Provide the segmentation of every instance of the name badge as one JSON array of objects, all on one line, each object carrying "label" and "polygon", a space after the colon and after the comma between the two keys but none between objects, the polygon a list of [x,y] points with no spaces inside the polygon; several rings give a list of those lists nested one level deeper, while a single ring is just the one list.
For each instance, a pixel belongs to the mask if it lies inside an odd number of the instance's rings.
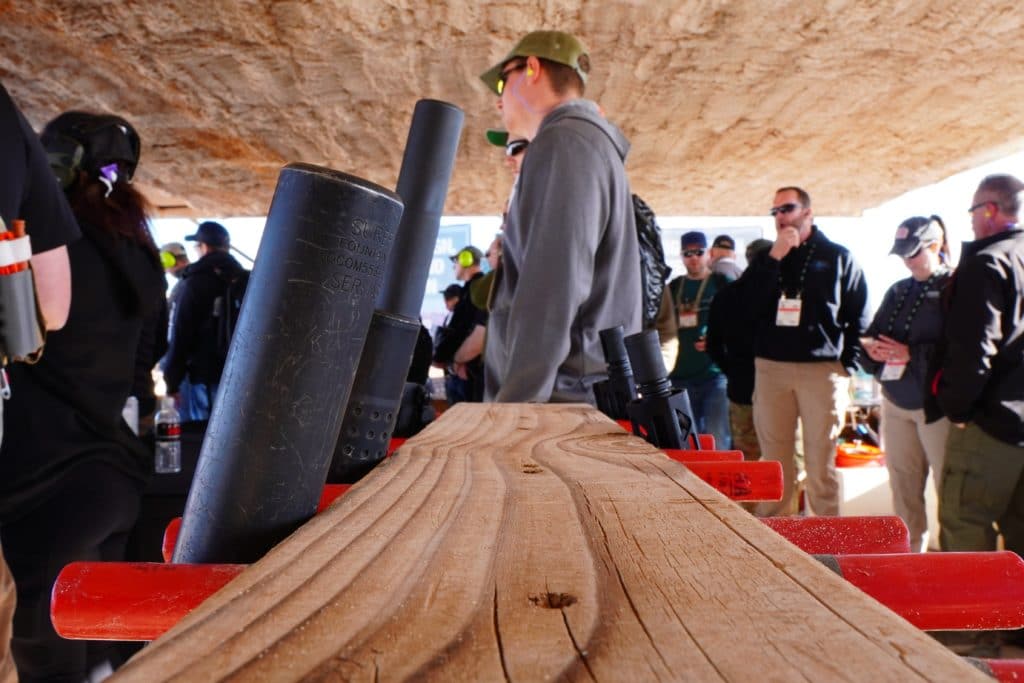
[{"label": "name badge", "polygon": [[905,371],[907,364],[905,361],[887,361],[883,367],[880,377],[881,381],[893,381],[901,379]]},{"label": "name badge", "polygon": [[698,326],[698,315],[696,311],[680,311],[678,319],[679,321],[679,327],[684,328],[694,328]]},{"label": "name badge", "polygon": [[801,308],[802,303],[800,298],[788,298],[784,296],[779,298],[776,321],[776,325],[782,327],[794,327],[799,325]]}]

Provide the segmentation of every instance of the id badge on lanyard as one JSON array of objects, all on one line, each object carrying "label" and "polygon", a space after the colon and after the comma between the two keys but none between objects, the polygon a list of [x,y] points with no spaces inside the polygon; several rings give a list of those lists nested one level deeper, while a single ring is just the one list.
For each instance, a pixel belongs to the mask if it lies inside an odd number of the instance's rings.
[{"label": "id badge on lanyard", "polygon": [[678,323],[680,328],[694,328],[698,326],[698,315],[697,311],[689,310],[681,308],[678,317]]},{"label": "id badge on lanyard", "polygon": [[880,381],[893,381],[901,379],[906,369],[907,363],[906,361],[895,361],[889,360],[883,367],[880,377]]},{"label": "id badge on lanyard", "polygon": [[777,311],[776,325],[780,327],[795,327],[799,325],[802,302],[799,297],[789,298],[783,295],[779,299]]}]

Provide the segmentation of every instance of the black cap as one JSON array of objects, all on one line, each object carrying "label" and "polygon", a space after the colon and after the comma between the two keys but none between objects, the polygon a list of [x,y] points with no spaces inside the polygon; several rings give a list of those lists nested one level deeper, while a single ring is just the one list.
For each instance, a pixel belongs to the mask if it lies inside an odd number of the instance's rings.
[{"label": "black cap", "polygon": [[462,286],[458,284],[451,284],[441,291],[443,295],[445,300],[456,298],[460,298],[463,290]]},{"label": "black cap", "polygon": [[731,250],[735,250],[735,241],[728,235],[723,234],[718,236],[713,240],[712,247],[715,248],[722,248]]},{"label": "black cap", "polygon": [[895,239],[890,254],[894,254],[904,258],[912,256],[919,250],[921,246],[943,241],[943,229],[936,217],[927,218],[922,216],[916,216],[906,219],[897,229]]},{"label": "black cap", "polygon": [[214,247],[228,247],[230,244],[230,237],[228,232],[224,226],[219,223],[212,221],[205,221],[199,225],[196,233],[185,237],[186,240],[199,242]]}]

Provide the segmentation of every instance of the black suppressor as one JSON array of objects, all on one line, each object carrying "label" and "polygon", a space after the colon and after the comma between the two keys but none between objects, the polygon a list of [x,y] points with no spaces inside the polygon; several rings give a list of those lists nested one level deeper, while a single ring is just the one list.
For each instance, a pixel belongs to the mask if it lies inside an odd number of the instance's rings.
[{"label": "black suppressor", "polygon": [[[657,330],[648,330],[625,337],[624,344],[632,364],[640,398],[629,403],[627,410],[634,434],[644,438],[658,448],[683,449],[690,447],[688,443],[693,427],[692,410],[686,391],[673,389],[661,355]],[[693,439],[692,448],[699,448],[699,444]]]},{"label": "black suppressor", "polygon": [[618,420],[629,419],[627,408],[629,402],[637,399],[637,391],[632,369],[625,345],[622,325],[600,331],[600,339],[608,370],[609,379],[595,383],[593,387],[598,409],[611,418]]}]

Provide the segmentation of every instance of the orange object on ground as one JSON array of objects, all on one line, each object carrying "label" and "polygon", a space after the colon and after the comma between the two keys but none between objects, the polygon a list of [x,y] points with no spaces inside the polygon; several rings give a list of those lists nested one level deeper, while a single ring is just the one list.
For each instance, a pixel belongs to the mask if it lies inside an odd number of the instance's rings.
[{"label": "orange object on ground", "polygon": [[836,467],[881,466],[885,466],[885,453],[877,447],[856,442],[842,443],[837,446],[836,459]]},{"label": "orange object on ground", "polygon": [[903,520],[897,516],[854,516],[850,517],[763,517],[761,521],[799,548],[810,554],[885,554],[910,552],[909,532]]}]

